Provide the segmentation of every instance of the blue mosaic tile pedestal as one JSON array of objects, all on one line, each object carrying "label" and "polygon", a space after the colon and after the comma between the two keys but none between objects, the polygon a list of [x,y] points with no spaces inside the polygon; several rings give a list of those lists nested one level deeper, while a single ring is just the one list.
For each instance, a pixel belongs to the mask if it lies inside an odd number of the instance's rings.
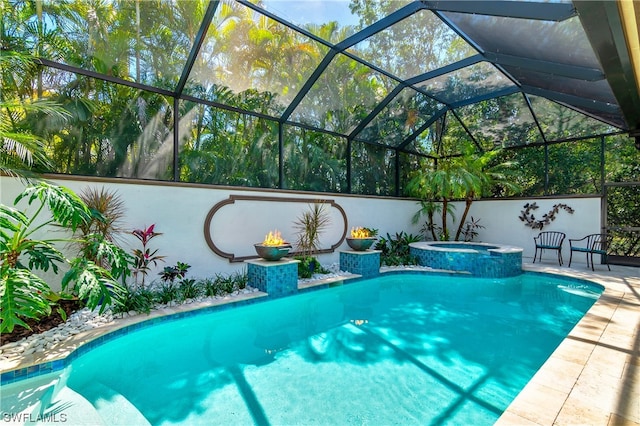
[{"label": "blue mosaic tile pedestal", "polygon": [[340,251],[340,270],[349,272],[354,274],[358,274],[364,277],[370,277],[379,275],[380,267],[380,250],[368,250],[364,251]]},{"label": "blue mosaic tile pedestal", "polygon": [[418,242],[410,244],[410,255],[416,258],[419,265],[428,267],[438,270],[462,272],[467,272],[475,276],[486,278],[503,278],[516,276],[522,273],[522,248],[504,245],[494,245],[482,243],[452,242],[430,242]]},{"label": "blue mosaic tile pedestal", "polygon": [[294,294],[298,292],[298,260],[288,259],[284,258],[277,261],[254,260],[246,261],[248,265],[247,271],[248,273],[248,285],[266,293],[271,297],[279,297]]}]

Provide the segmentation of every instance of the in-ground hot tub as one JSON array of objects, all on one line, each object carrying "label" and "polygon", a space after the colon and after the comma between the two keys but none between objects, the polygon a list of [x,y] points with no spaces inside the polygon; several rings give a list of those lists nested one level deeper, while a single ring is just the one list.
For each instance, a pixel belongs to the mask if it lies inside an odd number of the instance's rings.
[{"label": "in-ground hot tub", "polygon": [[410,243],[410,254],[418,259],[418,264],[436,269],[451,271],[466,272],[478,277],[499,278],[514,276],[522,273],[522,248],[504,245],[469,242],[449,242],[428,241]]}]

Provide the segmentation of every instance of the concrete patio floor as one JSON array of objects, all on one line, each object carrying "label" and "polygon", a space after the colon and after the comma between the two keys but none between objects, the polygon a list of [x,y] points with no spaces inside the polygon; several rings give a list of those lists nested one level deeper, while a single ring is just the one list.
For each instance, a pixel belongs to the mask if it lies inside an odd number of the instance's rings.
[{"label": "concrete patio floor", "polygon": [[596,264],[594,273],[582,263],[573,263],[571,268],[561,267],[546,259],[541,262],[531,263],[532,259],[525,259],[524,270],[546,272],[586,279],[604,285],[606,289],[599,299],[566,338],[498,420],[497,425],[640,425],[640,268],[612,265],[610,272],[605,265]]}]

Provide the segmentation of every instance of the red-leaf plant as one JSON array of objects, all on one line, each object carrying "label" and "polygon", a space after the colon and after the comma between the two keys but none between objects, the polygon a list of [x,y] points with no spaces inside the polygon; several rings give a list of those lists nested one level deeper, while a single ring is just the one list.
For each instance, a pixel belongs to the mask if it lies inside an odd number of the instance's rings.
[{"label": "red-leaf plant", "polygon": [[142,249],[134,249],[133,253],[135,260],[133,274],[137,285],[138,281],[138,275],[142,275],[141,286],[144,287],[145,282],[145,278],[149,271],[152,265],[157,266],[158,261],[164,261],[165,256],[157,255],[158,249],[152,251],[148,246],[150,240],[163,233],[154,232],[155,224],[153,224],[148,227],[143,229],[137,229],[131,232],[142,244]]}]

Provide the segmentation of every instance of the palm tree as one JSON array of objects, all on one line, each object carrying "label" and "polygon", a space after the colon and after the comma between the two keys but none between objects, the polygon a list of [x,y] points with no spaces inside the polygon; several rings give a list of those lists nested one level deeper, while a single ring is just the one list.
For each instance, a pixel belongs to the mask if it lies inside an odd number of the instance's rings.
[{"label": "palm tree", "polygon": [[471,152],[468,147],[466,153],[458,159],[458,167],[464,171],[465,181],[464,189],[465,209],[461,218],[459,224],[456,234],[455,240],[458,241],[465,223],[467,215],[474,200],[487,195],[496,188],[513,193],[521,192],[521,188],[517,185],[511,177],[512,168],[516,163],[508,162],[494,164],[496,159],[500,155],[500,150],[489,151],[481,155]]},{"label": "palm tree", "polygon": [[457,199],[464,198],[468,188],[477,186],[474,176],[470,174],[465,170],[452,163],[451,163],[442,168],[418,174],[408,185],[410,192],[414,193],[424,200],[436,199],[442,202],[441,214],[442,228],[440,240],[449,240],[449,235],[447,221],[447,217],[450,213],[453,220],[455,220],[451,208],[450,202]]},{"label": "palm tree", "polygon": [[29,116],[35,114],[65,120],[69,115],[64,109],[57,104],[48,100],[33,100],[20,96],[18,87],[11,87],[10,82],[17,82],[36,68],[35,58],[29,54],[15,51],[0,55],[0,69],[2,69],[3,85],[0,100],[0,159],[0,173],[27,178],[32,174],[31,170],[35,166],[49,167],[50,163],[44,151],[44,139],[34,134],[28,124]]},{"label": "palm tree", "polygon": [[463,156],[451,157],[439,162],[439,168],[432,170],[424,170],[417,173],[408,184],[408,191],[421,199],[421,208],[414,218],[414,221],[421,214],[425,214],[431,220],[436,210],[431,201],[442,201],[441,213],[442,227],[440,239],[449,240],[447,220],[449,214],[455,222],[451,201],[463,199],[465,203],[465,208],[459,222],[455,237],[458,242],[463,229],[465,221],[473,201],[483,196],[489,195],[491,191],[498,187],[514,193],[520,190],[519,186],[509,179],[509,169],[514,163],[507,163],[493,164],[499,154],[499,150],[478,154],[472,146],[466,146]]}]

